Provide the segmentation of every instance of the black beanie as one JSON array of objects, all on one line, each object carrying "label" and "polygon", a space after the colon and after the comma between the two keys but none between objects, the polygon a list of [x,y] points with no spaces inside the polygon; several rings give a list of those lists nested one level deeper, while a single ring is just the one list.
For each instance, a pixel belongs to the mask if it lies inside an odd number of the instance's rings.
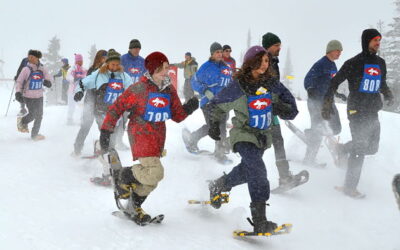
[{"label": "black beanie", "polygon": [[378,37],[382,37],[382,36],[378,30],[374,29],[367,29],[363,31],[361,40],[362,42],[362,47],[363,51],[368,51],[369,47],[369,42],[374,38],[380,36]]},{"label": "black beanie", "polygon": [[31,50],[33,49],[29,50],[28,55],[28,56],[31,55],[37,57],[39,59],[42,57],[42,53],[38,50]]},{"label": "black beanie", "polygon": [[222,48],[223,51],[228,50],[226,49],[232,50],[230,46],[228,45],[224,45]]},{"label": "black beanie", "polygon": [[133,39],[131,41],[130,40],[129,49],[138,48],[142,49],[141,48],[141,44],[139,40],[137,39]]},{"label": "black beanie", "polygon": [[273,45],[281,42],[280,38],[276,35],[272,33],[269,32],[264,35],[263,34],[262,41],[262,46],[266,49],[267,49]]}]

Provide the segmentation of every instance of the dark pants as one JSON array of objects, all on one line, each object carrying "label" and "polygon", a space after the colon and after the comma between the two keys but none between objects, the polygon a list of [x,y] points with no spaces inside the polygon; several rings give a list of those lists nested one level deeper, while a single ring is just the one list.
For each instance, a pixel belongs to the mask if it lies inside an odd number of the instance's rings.
[{"label": "dark pants", "polygon": [[85,140],[95,119],[94,110],[94,105],[95,107],[94,100],[95,96],[94,95],[94,91],[90,90],[89,89],[86,93],[84,101],[84,105],[81,123],[80,129],[78,133],[75,141],[74,146],[75,153],[80,153],[84,145]]},{"label": "dark pants", "polygon": [[[224,148],[227,143],[226,144],[227,136],[226,125],[229,115],[227,114],[222,117],[221,117],[220,121],[221,140],[215,142],[216,146],[215,150],[216,154],[224,154],[225,150]],[[208,135],[209,126],[210,122],[209,113],[206,108],[202,108],[201,110],[202,110],[206,123],[206,124],[201,127],[197,130],[192,133],[191,136],[191,140],[197,145],[198,141],[202,138]]]},{"label": "dark pants", "polygon": [[34,120],[34,124],[31,131],[31,136],[32,138],[38,135],[41,125],[41,123],[43,115],[43,97],[39,98],[26,98],[25,96],[24,101],[28,110],[28,114],[22,118],[22,123],[24,124],[28,124]]},{"label": "dark pants", "polygon": [[356,113],[352,115],[349,114],[348,116],[350,123],[350,128],[352,137],[352,141],[348,142],[345,146],[345,150],[350,153],[348,161],[348,166],[345,179],[345,188],[348,190],[354,190],[357,188],[360,178],[365,155],[372,155],[376,153],[379,148],[380,134],[380,124],[377,113],[368,114],[362,113]]},{"label": "dark pants", "polygon": [[190,79],[185,79],[183,91],[184,99],[185,97],[185,102],[186,102],[191,98],[194,96],[194,92],[191,86],[191,82]]},{"label": "dark pants", "polygon": [[[279,175],[280,178],[284,178],[288,176],[289,174],[289,165],[286,156],[284,145],[284,140],[282,136],[281,129],[279,122],[279,120],[272,125],[271,129],[272,137],[272,142],[274,150],[275,156],[275,160]],[[274,119],[279,119],[276,117],[274,117]]]},{"label": "dark pants", "polygon": [[69,82],[67,80],[63,80],[62,83],[62,90],[61,97],[62,101],[65,101],[63,102],[68,103],[68,96]]},{"label": "dark pants", "polygon": [[311,124],[311,128],[304,131],[306,136],[309,143],[307,146],[306,154],[304,160],[306,162],[314,162],[322,141],[323,136],[334,135],[338,135],[341,131],[341,124],[339,115],[335,104],[333,104],[333,114],[331,114],[330,120],[327,121],[322,118],[321,113],[323,102],[323,100],[313,99],[309,97],[307,101],[307,104],[310,116]]},{"label": "dark pants", "polygon": [[267,170],[262,158],[263,156],[264,150],[259,148],[252,143],[248,142],[239,142],[234,145],[235,151],[239,153],[242,158],[240,164],[234,167],[231,172],[227,174],[226,183],[226,187],[230,188],[242,184],[247,183],[252,203],[253,202],[264,202],[268,200],[270,195],[270,187],[269,182],[267,178]]}]

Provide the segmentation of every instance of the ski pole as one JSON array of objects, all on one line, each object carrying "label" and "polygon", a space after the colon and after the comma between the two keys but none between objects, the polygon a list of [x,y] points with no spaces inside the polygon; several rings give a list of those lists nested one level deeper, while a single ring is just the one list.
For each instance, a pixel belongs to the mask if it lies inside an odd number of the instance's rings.
[{"label": "ski pole", "polygon": [[12,90],[8,104],[7,109],[5,114],[5,118],[7,116],[9,109],[12,98],[14,91],[16,82],[15,80],[13,86]]}]

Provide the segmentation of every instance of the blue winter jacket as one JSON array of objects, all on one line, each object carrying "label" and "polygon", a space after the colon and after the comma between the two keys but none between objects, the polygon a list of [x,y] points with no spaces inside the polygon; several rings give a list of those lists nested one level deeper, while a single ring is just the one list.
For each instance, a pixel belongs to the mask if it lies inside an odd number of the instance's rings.
[{"label": "blue winter jacket", "polygon": [[307,74],[304,81],[304,86],[306,90],[313,88],[316,90],[317,98],[323,98],[327,92],[330,85],[330,82],[333,77],[337,73],[337,69],[336,65],[333,61],[329,60],[327,56],[324,56],[314,64]]},{"label": "blue winter jacket", "polygon": [[193,90],[199,93],[201,98],[200,103],[200,107],[202,107],[210,101],[205,94],[207,90],[211,92],[213,96],[218,93],[228,85],[232,81],[232,77],[230,68],[223,61],[219,62],[214,61],[210,60],[205,62],[191,79],[191,83]]},{"label": "blue winter jacket", "polygon": [[144,58],[140,56],[134,56],[128,52],[128,53],[125,54],[121,56],[121,63],[123,66],[126,73],[130,76],[131,76],[133,83],[134,83],[138,82],[140,77],[148,70],[145,69],[144,62]]}]

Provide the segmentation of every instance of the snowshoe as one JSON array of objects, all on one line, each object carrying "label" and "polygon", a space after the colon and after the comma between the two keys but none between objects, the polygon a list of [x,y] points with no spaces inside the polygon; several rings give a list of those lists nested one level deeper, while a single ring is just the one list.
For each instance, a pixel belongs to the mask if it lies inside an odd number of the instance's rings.
[{"label": "snowshoe", "polygon": [[392,182],[392,185],[396,200],[398,204],[400,210],[400,174],[397,174],[394,178]]},{"label": "snowshoe", "polygon": [[137,222],[131,219],[130,215],[125,213],[121,211],[113,211],[112,214],[113,215],[119,218],[124,219],[128,219],[135,222],[137,224],[141,226],[145,226],[149,224],[160,224],[163,220],[165,215],[161,214],[154,217],[150,218],[151,219],[147,221],[149,222],[142,222],[138,224]]},{"label": "snowshoe", "polygon": [[366,195],[362,193],[355,189],[356,190],[349,190],[342,186],[335,186],[335,190],[341,192],[347,196],[352,198],[355,199],[362,199],[366,197]]},{"label": "snowshoe", "polygon": [[334,161],[334,163],[337,167],[342,168],[346,168],[347,164],[348,156],[346,152],[345,153],[343,147],[345,146],[339,142],[339,139],[333,136],[326,136],[324,140],[324,142],[328,149]]},{"label": "snowshoe", "polygon": [[229,201],[229,193],[231,189],[231,188],[226,187],[226,175],[224,174],[223,176],[215,180],[211,181],[210,181],[209,185],[210,197],[210,205],[215,208],[219,209],[223,203],[228,203]]},{"label": "snowshoe", "polygon": [[108,187],[109,186],[111,186],[111,179],[110,175],[104,175],[101,177],[94,177],[89,180],[96,185]]},{"label": "snowshoe", "polygon": [[302,163],[302,165],[309,167],[316,168],[325,168],[327,165],[327,163],[318,163],[314,161],[311,162],[306,160],[303,160]]},{"label": "snowshoe", "polygon": [[279,186],[276,188],[271,190],[271,193],[276,194],[280,194],[292,189],[309,181],[309,172],[305,170],[304,170],[295,175],[290,175],[289,177],[285,178],[279,180]]},{"label": "snowshoe", "polygon": [[290,121],[286,120],[285,123],[285,124],[299,139],[306,144],[308,144],[308,141],[306,136],[304,132],[302,131],[297,127]]},{"label": "snowshoe", "polygon": [[253,232],[250,231],[236,230],[233,232],[233,236],[236,237],[258,236],[270,236],[286,234],[290,233],[292,229],[293,225],[291,224],[283,224],[279,226],[271,232],[259,233],[253,231]]}]

